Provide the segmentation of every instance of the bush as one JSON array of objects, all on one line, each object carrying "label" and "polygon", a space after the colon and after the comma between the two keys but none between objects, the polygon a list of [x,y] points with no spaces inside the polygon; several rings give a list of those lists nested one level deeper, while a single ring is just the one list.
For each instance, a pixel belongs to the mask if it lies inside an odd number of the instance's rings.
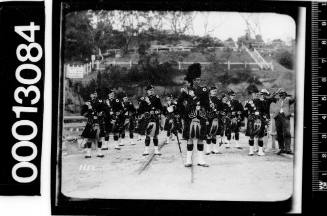
[{"label": "bush", "polygon": [[294,57],[292,53],[286,50],[282,50],[280,51],[276,54],[276,58],[279,63],[280,64],[286,68],[289,69],[293,69],[293,65]]}]

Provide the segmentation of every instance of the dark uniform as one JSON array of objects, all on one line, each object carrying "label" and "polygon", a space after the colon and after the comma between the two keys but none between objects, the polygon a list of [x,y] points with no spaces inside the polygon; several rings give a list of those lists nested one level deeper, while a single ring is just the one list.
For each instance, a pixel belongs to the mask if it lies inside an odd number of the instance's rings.
[{"label": "dark uniform", "polygon": [[186,162],[185,166],[188,167],[192,166],[192,158],[193,148],[196,141],[199,158],[198,165],[206,167],[209,166],[204,162],[203,158],[203,154],[204,146],[203,142],[207,137],[207,111],[209,108],[209,100],[208,89],[205,87],[197,87],[188,91],[194,91],[194,95],[187,95],[189,96],[182,95],[183,99],[179,99],[179,101],[182,105],[179,105],[179,107],[183,107],[183,105],[187,104],[184,108],[184,113],[182,114],[184,119],[183,138],[187,140],[187,155]]},{"label": "dark uniform", "polygon": [[[258,138],[258,142],[259,150],[258,155],[262,156],[264,155],[263,150],[263,141],[262,139],[265,133],[265,127],[267,123],[267,121],[265,117],[264,119],[265,109],[265,105],[260,99],[254,98],[247,101],[246,102],[244,108],[245,112],[245,116],[248,118],[247,123],[246,136],[249,136],[249,144],[250,148],[249,151],[249,155],[253,155],[254,145],[254,137]],[[248,88],[248,92],[253,95],[258,93],[258,88],[254,85],[250,85]]]},{"label": "dark uniform", "polygon": [[248,136],[253,139],[254,137],[261,138],[264,136],[265,130],[265,126],[267,122],[265,118],[264,117],[264,103],[258,99],[254,99],[246,102],[244,109],[245,109],[245,114],[248,119],[247,125],[246,136]]},{"label": "dark uniform", "polygon": [[[210,96],[209,97],[209,106],[207,110],[207,135],[206,142],[207,146],[206,151],[206,155],[212,153],[216,154],[220,153],[216,145],[217,143],[217,136],[219,132],[219,109],[220,111],[222,105],[220,100],[216,96],[212,95]],[[211,94],[216,94],[216,89],[217,88],[213,87],[209,90],[214,92]],[[213,144],[213,148],[211,151],[211,144]]]},{"label": "dark uniform", "polygon": [[[127,100],[122,102],[122,115],[124,119],[123,129],[122,131],[121,138],[125,138],[125,131],[128,131],[129,133],[129,137],[132,145],[134,143],[132,139],[134,138],[134,132],[136,121],[136,109],[131,101],[127,101]],[[125,97],[127,97],[126,94]]]},{"label": "dark uniform", "polygon": [[124,123],[123,108],[121,100],[117,98],[110,98],[112,99],[108,99],[105,101],[106,109],[106,134],[105,141],[109,141],[109,134],[113,134],[115,149],[119,150],[120,148],[118,142],[121,133],[123,129]]},{"label": "dark uniform", "polygon": [[[142,116],[142,124],[146,125],[145,129],[142,126],[143,131],[141,133],[146,135],[145,142],[145,151],[143,155],[147,155],[149,154],[148,149],[151,140],[150,137],[154,138],[153,139],[153,143],[155,147],[155,153],[156,155],[160,155],[158,148],[158,137],[160,126],[160,117],[163,110],[162,103],[161,105],[160,97],[157,95],[148,95],[150,96],[145,96],[143,100],[140,101],[140,105],[138,110],[138,114]],[[154,87],[150,86],[147,86],[146,90],[148,91],[152,91]]]},{"label": "dark uniform", "polygon": [[[229,119],[230,117],[229,125],[230,126],[226,128],[226,132],[227,140],[230,141],[232,133],[234,133],[235,137],[235,141],[238,142],[239,140],[239,133],[242,122],[244,118],[244,113],[243,115],[244,110],[242,105],[238,100],[234,99],[233,99],[229,101],[230,107],[230,114]],[[237,145],[239,144],[237,143],[236,143]]]},{"label": "dark uniform", "polygon": [[[231,119],[230,120],[231,109],[231,105],[227,103],[229,102],[227,101],[221,101],[220,107],[219,110],[219,123],[218,136],[219,134],[222,139],[221,142],[222,145],[224,135],[225,136],[227,136],[227,134],[226,132],[230,126],[229,127],[230,123]],[[225,144],[229,144],[226,142],[225,140]],[[228,145],[227,147],[229,147]]]},{"label": "dark uniform", "polygon": [[[84,157],[89,158],[91,157],[91,151],[92,139],[97,145],[98,149],[102,150],[101,149],[102,145],[102,141],[100,138],[105,136],[105,110],[103,105],[102,102],[96,98],[86,102],[85,105],[82,106],[81,113],[83,116],[87,117],[87,122],[85,127],[81,135],[82,137],[87,139],[86,145],[87,151],[87,155]],[[99,151],[97,157],[103,157],[103,154]]]},{"label": "dark uniform", "polygon": [[165,116],[166,117],[164,125],[164,129],[167,133],[167,138],[166,142],[169,143],[170,137],[171,139],[172,134],[176,134],[178,130],[179,127],[180,129],[180,117],[178,113],[177,104],[178,103],[174,102],[172,96],[170,96],[167,102],[167,104],[164,108],[164,112],[163,113]]}]

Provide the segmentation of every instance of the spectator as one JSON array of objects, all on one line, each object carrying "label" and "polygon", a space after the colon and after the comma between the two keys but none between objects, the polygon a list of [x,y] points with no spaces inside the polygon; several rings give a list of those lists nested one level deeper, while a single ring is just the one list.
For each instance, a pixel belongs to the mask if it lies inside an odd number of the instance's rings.
[{"label": "spectator", "polygon": [[273,118],[275,119],[275,123],[277,135],[277,140],[279,144],[279,150],[278,154],[284,153],[289,154],[293,154],[291,150],[291,143],[290,122],[290,118],[291,116],[290,107],[295,101],[295,99],[290,97],[291,96],[287,94],[285,90],[280,90],[279,93],[279,99],[276,103],[276,108],[273,112]]}]

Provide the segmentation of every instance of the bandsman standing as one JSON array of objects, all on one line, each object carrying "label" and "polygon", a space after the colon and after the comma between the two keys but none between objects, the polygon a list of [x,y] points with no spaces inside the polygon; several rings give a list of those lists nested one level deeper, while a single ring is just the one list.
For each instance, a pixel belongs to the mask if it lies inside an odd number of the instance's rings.
[{"label": "bandsman standing", "polygon": [[117,150],[121,150],[120,146],[121,146],[125,145],[119,141],[120,136],[124,123],[123,109],[121,100],[118,100],[120,99],[116,97],[114,90],[110,90],[108,96],[108,100],[107,98],[105,102],[106,104],[106,111],[107,115],[106,120],[106,125],[107,133],[105,138],[106,146],[107,147],[109,142],[109,138],[110,134],[113,134],[114,144],[114,148]]},{"label": "bandsman standing", "polygon": [[229,97],[229,101],[228,103],[230,106],[230,123],[226,133],[227,133],[227,137],[228,143],[230,143],[232,138],[232,136],[235,142],[235,147],[241,149],[239,142],[239,133],[242,122],[244,118],[244,113],[243,115],[244,110],[242,105],[239,101],[235,99],[236,94],[235,93],[232,89],[228,93]]},{"label": "bandsman standing", "polygon": [[135,122],[136,110],[133,104],[129,99],[126,93],[124,93],[122,97],[122,113],[124,120],[123,128],[122,130],[121,137],[122,141],[125,137],[125,132],[129,133],[129,139],[128,143],[132,145],[135,145],[134,136]]},{"label": "bandsman standing", "polygon": [[244,107],[245,113],[245,115],[247,119],[247,123],[246,136],[249,136],[249,154],[250,156],[254,155],[254,138],[258,138],[258,144],[259,148],[258,155],[261,156],[265,155],[263,151],[263,140],[265,129],[265,125],[267,124],[264,118],[263,119],[264,110],[264,106],[262,102],[257,98],[257,94],[259,91],[257,87],[253,84],[250,84],[247,89],[249,96],[250,94],[250,99],[246,102]]},{"label": "bandsman standing", "polygon": [[210,89],[209,102],[209,107],[207,111],[207,117],[208,121],[207,128],[206,151],[206,155],[209,155],[210,153],[217,154],[221,153],[219,143],[217,146],[217,140],[219,140],[218,130],[219,126],[219,111],[221,107],[221,101],[218,99],[217,94],[217,88],[215,87],[211,87]]},{"label": "bandsman standing", "polygon": [[154,154],[157,155],[162,155],[159,151],[158,142],[159,144],[158,136],[160,128],[161,112],[162,114],[163,108],[160,99],[159,95],[155,95],[154,88],[152,85],[148,85],[145,89],[147,93],[143,100],[140,101],[140,105],[138,110],[141,115],[144,122],[146,126],[144,129],[145,139],[145,149],[143,155],[144,156],[149,155],[149,148],[152,137],[154,148]]},{"label": "bandsman standing", "polygon": [[102,157],[104,156],[101,151],[102,143],[100,140],[100,136],[105,132],[100,130],[100,126],[104,121],[104,110],[102,110],[102,107],[98,100],[96,92],[90,94],[90,100],[86,101],[86,103],[82,106],[81,110],[81,114],[86,117],[87,117],[87,122],[85,127],[81,135],[82,137],[86,139],[86,153],[85,158],[91,158],[92,144],[93,143],[96,145],[97,149],[97,157]]},{"label": "bandsman standing", "polygon": [[183,138],[187,140],[187,151],[185,167],[191,167],[193,164],[192,158],[193,150],[194,146],[196,146],[198,151],[198,166],[208,167],[209,166],[204,160],[204,146],[203,142],[206,138],[207,121],[206,110],[209,106],[209,92],[207,88],[200,86],[201,64],[196,63],[189,66],[187,74],[185,79],[191,84],[187,91],[187,96],[183,95],[183,100],[179,100],[182,104],[187,103],[185,113],[185,119],[183,131]]},{"label": "bandsman standing", "polygon": [[167,100],[167,104],[164,108],[164,110],[163,114],[165,115],[165,120],[164,129],[167,133],[166,142],[168,145],[170,141],[173,140],[173,134],[175,134],[177,133],[178,121],[179,114],[177,112],[177,104],[174,100],[172,95],[168,95],[166,99]]}]

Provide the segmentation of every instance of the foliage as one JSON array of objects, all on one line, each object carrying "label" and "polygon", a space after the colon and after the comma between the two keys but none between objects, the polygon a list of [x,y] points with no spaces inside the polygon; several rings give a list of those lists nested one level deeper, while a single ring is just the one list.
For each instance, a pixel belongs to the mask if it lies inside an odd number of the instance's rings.
[{"label": "foliage", "polygon": [[85,61],[90,60],[90,56],[93,52],[93,45],[92,28],[90,20],[90,14],[86,11],[82,11],[78,12],[72,12],[67,14],[65,18],[66,22],[65,23],[65,28],[64,33],[65,37],[64,44],[65,49],[64,56],[65,61]]},{"label": "foliage", "polygon": [[279,63],[280,64],[288,69],[293,69],[294,61],[294,57],[292,53],[290,51],[286,50],[278,50],[278,51],[275,55],[275,57]]}]

